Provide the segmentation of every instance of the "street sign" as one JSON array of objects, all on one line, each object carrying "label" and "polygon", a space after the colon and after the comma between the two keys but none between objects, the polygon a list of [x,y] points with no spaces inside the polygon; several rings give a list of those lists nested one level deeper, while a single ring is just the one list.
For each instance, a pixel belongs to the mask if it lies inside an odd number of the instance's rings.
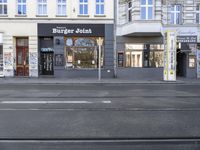
[{"label": "street sign", "polygon": [[163,75],[164,73],[163,77],[164,75],[164,81],[176,81],[176,31],[174,31],[168,30],[165,34],[165,41],[164,45],[165,43],[164,56],[164,70]]}]

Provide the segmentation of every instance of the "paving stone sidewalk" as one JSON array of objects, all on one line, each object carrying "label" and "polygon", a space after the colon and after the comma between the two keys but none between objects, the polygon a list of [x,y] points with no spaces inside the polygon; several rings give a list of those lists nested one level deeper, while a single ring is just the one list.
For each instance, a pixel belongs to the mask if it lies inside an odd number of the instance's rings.
[{"label": "paving stone sidewalk", "polygon": [[17,77],[13,78],[0,78],[0,84],[26,84],[24,83],[31,84],[107,84],[105,83],[112,84],[152,84],[200,84],[200,79],[192,79],[182,78],[178,78],[177,81],[166,81],[168,82],[161,80],[148,80],[150,79],[142,80],[127,79],[119,78],[115,78],[103,79],[99,80],[96,78],[28,78],[30,77],[24,78],[20,78]]}]

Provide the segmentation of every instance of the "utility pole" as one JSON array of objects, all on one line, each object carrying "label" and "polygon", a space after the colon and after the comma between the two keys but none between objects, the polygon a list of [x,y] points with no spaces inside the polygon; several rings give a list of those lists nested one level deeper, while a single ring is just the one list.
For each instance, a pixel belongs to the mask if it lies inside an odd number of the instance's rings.
[{"label": "utility pole", "polygon": [[118,0],[114,0],[114,25],[113,29],[114,27],[113,31],[114,41],[113,39],[114,44],[113,42],[113,47],[114,53],[113,51],[114,59],[114,63],[113,61],[114,69],[114,78],[117,78],[117,58],[116,60],[117,56],[117,45],[116,41],[117,43],[116,39],[117,25],[117,8],[118,4],[117,6]]}]

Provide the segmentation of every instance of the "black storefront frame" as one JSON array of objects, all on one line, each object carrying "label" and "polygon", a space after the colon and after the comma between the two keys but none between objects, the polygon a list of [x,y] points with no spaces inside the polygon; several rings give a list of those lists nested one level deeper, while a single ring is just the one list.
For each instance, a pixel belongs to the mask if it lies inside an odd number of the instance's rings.
[{"label": "black storefront frame", "polygon": [[[43,38],[53,38],[53,42],[54,41],[54,37],[63,37],[65,40],[65,37],[101,37],[105,39],[105,24],[53,24],[41,23],[43,24],[38,24],[38,39],[40,40],[41,36]],[[39,45],[39,52],[40,54],[40,49],[41,47]],[[105,56],[105,52],[104,53],[104,58]],[[39,60],[40,61],[41,61],[40,57]],[[66,47],[66,45],[63,46]],[[54,57],[53,57],[54,59],[56,58]],[[54,63],[53,66],[55,65]],[[104,49],[105,50],[105,46]],[[40,65],[39,67],[41,67]],[[39,42],[40,44],[40,41]],[[64,49],[65,51],[65,48]],[[40,56],[41,58],[41,55]],[[104,59],[105,61],[105,58]],[[64,68],[63,69],[64,71]]]}]

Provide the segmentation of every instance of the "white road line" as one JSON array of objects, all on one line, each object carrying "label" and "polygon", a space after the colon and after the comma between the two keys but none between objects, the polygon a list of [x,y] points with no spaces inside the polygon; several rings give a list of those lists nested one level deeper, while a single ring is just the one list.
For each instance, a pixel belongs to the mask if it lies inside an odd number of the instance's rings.
[{"label": "white road line", "polygon": [[1,101],[0,103],[3,104],[88,104],[97,103],[101,103],[108,104],[112,102],[110,101],[99,101],[97,102],[93,101],[95,102],[89,101]]}]

